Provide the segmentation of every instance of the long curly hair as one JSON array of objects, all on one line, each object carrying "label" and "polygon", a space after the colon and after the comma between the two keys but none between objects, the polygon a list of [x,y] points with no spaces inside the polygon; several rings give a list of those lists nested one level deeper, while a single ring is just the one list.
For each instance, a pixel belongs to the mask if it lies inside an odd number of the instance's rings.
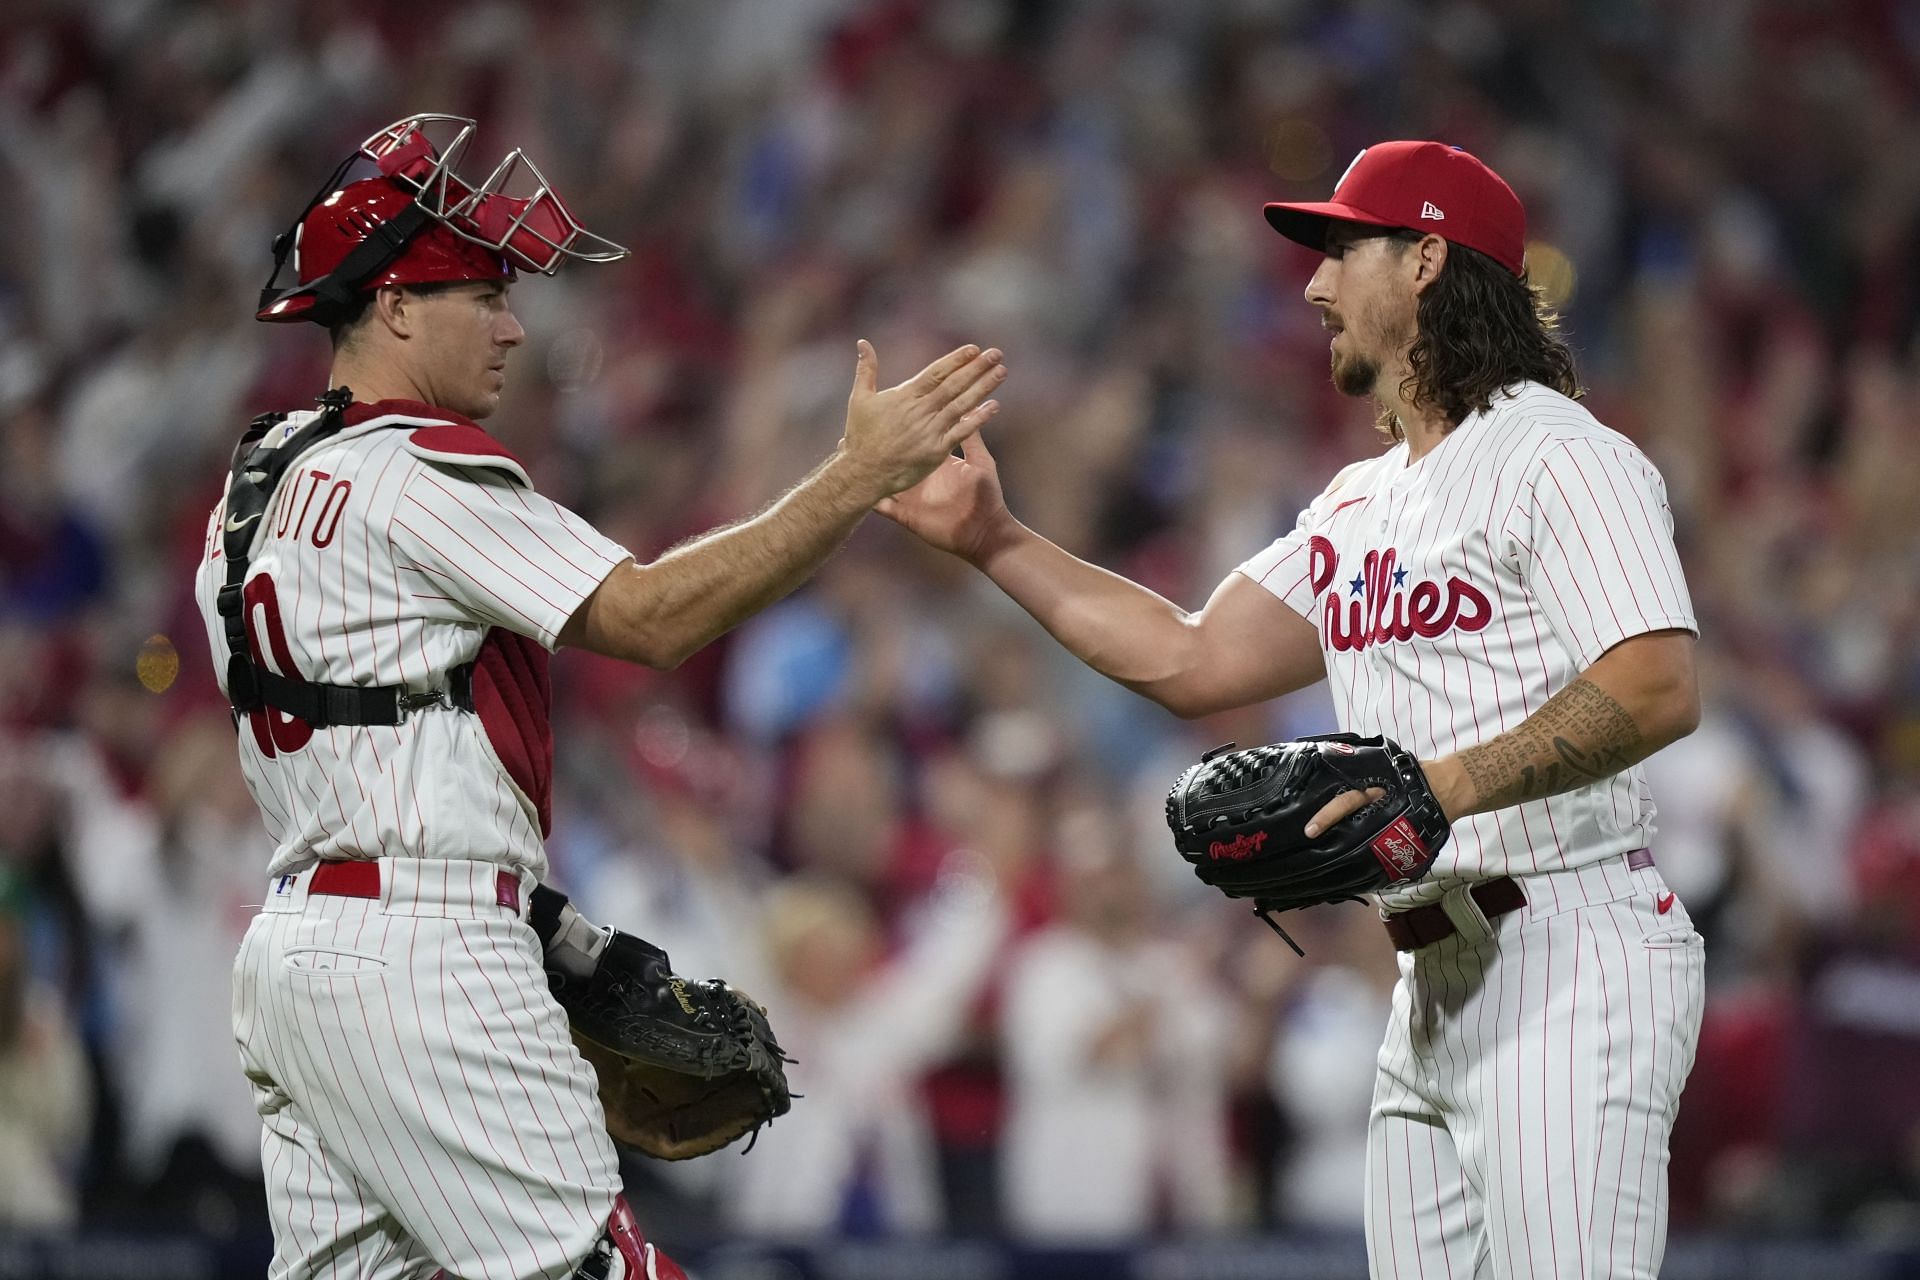
[{"label": "long curly hair", "polygon": [[[1400,389],[1412,405],[1438,407],[1455,426],[1473,412],[1487,411],[1496,392],[1521,380],[1536,381],[1577,400],[1582,394],[1571,351],[1561,335],[1558,315],[1526,276],[1517,277],[1487,255],[1452,242],[1440,276],[1418,297],[1417,333],[1408,353],[1409,374]],[[1404,437],[1397,416],[1383,409],[1377,425],[1395,442]]]}]

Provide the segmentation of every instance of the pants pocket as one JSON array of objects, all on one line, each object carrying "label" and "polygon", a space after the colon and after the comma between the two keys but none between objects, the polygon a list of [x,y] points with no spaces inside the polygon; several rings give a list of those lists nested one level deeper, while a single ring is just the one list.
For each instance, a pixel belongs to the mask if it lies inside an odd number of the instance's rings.
[{"label": "pants pocket", "polygon": [[306,976],[359,975],[379,973],[387,967],[387,960],[375,954],[328,947],[309,946],[289,949],[283,953],[282,961],[286,969],[293,973]]}]

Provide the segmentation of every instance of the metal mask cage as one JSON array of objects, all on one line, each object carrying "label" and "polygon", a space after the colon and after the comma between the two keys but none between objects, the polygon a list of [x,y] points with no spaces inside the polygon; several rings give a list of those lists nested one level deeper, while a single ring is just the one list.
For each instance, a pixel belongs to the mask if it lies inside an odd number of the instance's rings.
[{"label": "metal mask cage", "polygon": [[[521,148],[515,148],[476,186],[455,173],[477,125],[469,118],[426,112],[390,124],[363,142],[360,153],[377,162],[382,172],[414,189],[422,211],[462,238],[503,254],[526,270],[552,275],[570,258],[591,262],[612,262],[628,256],[628,249],[584,229],[543,174]],[[436,145],[435,133],[446,139]]]},{"label": "metal mask cage", "polygon": [[[428,225],[439,224],[463,239],[503,256],[509,266],[551,275],[568,259],[608,263],[628,256],[629,250],[582,227],[538,168],[516,147],[476,186],[456,173],[477,126],[471,118],[422,112],[394,122],[367,138],[329,177],[290,228],[273,241],[274,269],[261,292],[257,319],[302,319],[327,324],[351,307],[356,292],[402,254],[410,240]],[[359,227],[365,238],[328,274],[284,288],[278,283],[291,258],[299,277],[297,257],[306,220],[315,208],[336,198],[351,182],[382,176],[413,196],[411,204],[385,221]]]}]

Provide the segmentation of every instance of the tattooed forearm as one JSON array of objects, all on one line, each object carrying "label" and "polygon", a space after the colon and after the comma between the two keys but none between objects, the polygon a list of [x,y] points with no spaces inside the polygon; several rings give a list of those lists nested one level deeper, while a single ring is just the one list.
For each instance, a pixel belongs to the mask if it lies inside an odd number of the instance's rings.
[{"label": "tattooed forearm", "polygon": [[1476,792],[1475,810],[1486,811],[1556,794],[1614,775],[1647,754],[1641,731],[1625,707],[1591,681],[1582,677],[1563,689],[1514,730],[1459,753],[1458,760]]}]

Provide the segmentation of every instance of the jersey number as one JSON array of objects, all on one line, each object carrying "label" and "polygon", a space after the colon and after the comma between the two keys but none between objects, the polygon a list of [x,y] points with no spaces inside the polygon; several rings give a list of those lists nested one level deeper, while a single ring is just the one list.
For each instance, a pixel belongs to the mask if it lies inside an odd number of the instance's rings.
[{"label": "jersey number", "polygon": [[[261,572],[248,580],[243,587],[244,620],[251,657],[256,664],[288,678],[301,678],[292,659],[273,582],[267,574]],[[249,713],[249,721],[258,746],[267,758],[298,751],[308,744],[315,730],[309,722],[263,705]]]}]

